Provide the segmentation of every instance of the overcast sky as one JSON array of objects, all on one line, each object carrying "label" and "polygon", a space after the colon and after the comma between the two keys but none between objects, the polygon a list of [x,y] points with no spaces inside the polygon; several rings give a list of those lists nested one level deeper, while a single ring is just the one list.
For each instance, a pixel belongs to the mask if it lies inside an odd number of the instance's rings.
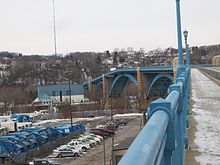
[{"label": "overcast sky", "polygon": [[[177,47],[176,24],[176,15],[175,0],[55,0],[56,14],[57,42],[57,47],[58,53],[66,53],[76,51],[103,51],[108,50],[112,51],[115,48],[122,48],[133,47],[136,49],[143,48],[147,51],[160,47],[165,48],[170,46]],[[54,50],[53,35],[53,21],[52,0],[0,0],[0,51],[6,51],[19,52],[25,54],[53,54]],[[182,30],[187,28],[189,32],[189,45],[201,45],[220,44],[220,0],[181,0]]]}]

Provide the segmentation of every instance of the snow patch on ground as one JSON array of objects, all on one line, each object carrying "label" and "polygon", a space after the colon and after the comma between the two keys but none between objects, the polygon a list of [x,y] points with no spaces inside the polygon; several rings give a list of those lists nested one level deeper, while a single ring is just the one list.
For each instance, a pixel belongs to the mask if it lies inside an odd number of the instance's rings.
[{"label": "snow patch on ground", "polygon": [[192,111],[193,111],[195,119],[198,123],[196,127],[197,131],[195,134],[196,137],[194,141],[198,147],[198,151],[202,154],[195,159],[202,165],[212,164],[213,165],[220,165],[220,129],[219,125],[220,121],[220,87],[215,84],[215,83],[211,81],[196,69],[192,69],[192,99],[194,103]]},{"label": "snow patch on ground", "polygon": [[[44,124],[51,123],[55,123],[66,122],[64,121],[69,122],[70,122],[70,119],[54,119],[50,120],[42,120],[37,122],[32,125],[37,126]],[[100,119],[106,117],[104,116],[99,116],[101,117],[87,118],[73,118],[73,123],[84,121],[92,121]]]},{"label": "snow patch on ground", "polygon": [[127,113],[125,114],[117,114],[113,116],[116,117],[129,117],[138,116],[142,116],[144,114],[140,113]]}]

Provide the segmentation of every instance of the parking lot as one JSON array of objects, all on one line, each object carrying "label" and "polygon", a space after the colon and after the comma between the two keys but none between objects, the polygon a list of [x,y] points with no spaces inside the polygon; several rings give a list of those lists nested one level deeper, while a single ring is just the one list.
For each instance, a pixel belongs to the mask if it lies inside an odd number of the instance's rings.
[{"label": "parking lot", "polygon": [[[128,117],[119,117],[128,121],[128,124],[124,126],[119,126],[114,136],[111,136],[104,140],[101,144],[97,144],[97,145],[86,152],[82,152],[84,154],[78,157],[70,157],[54,158],[50,158],[54,161],[63,165],[88,165],[86,164],[95,165],[104,164],[104,153],[105,151],[105,155],[106,165],[107,165],[111,164],[112,146],[112,137],[114,140],[114,146],[115,146],[122,142],[125,138],[136,136],[137,134],[140,130],[140,124],[142,121],[140,117],[141,116],[132,116]],[[100,124],[103,124],[110,120],[110,118],[101,118],[103,119],[93,121],[87,123],[87,126],[91,128]]]}]

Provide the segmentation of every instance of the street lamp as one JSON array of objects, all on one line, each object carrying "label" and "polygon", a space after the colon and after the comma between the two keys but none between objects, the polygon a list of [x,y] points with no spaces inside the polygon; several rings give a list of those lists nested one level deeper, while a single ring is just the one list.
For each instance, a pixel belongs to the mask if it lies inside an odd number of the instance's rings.
[{"label": "street lamp", "polygon": [[189,49],[187,48],[189,48],[187,43],[188,31],[186,30],[184,30],[183,33],[185,39],[185,43],[186,55],[186,64],[189,65]]},{"label": "street lamp", "polygon": [[187,40],[188,32],[189,31],[185,30],[183,32],[185,40]]}]

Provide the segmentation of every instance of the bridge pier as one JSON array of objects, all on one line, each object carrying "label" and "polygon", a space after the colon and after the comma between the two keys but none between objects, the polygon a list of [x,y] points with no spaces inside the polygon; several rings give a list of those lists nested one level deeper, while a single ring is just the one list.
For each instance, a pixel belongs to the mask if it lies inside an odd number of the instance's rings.
[{"label": "bridge pier", "polygon": [[92,82],[92,78],[90,75],[88,78],[88,97],[90,100],[94,100],[95,98],[95,86]]},{"label": "bridge pier", "polygon": [[138,102],[137,105],[138,109],[146,109],[147,105],[148,106],[146,101],[147,99],[146,93],[148,90],[147,78],[146,77],[142,72],[141,74],[140,67],[137,67],[137,95],[138,99],[137,97]]},{"label": "bridge pier", "polygon": [[103,73],[102,77],[103,87],[103,108],[106,109],[110,109],[111,108],[109,96],[110,86],[110,82],[109,78],[107,78]]}]

